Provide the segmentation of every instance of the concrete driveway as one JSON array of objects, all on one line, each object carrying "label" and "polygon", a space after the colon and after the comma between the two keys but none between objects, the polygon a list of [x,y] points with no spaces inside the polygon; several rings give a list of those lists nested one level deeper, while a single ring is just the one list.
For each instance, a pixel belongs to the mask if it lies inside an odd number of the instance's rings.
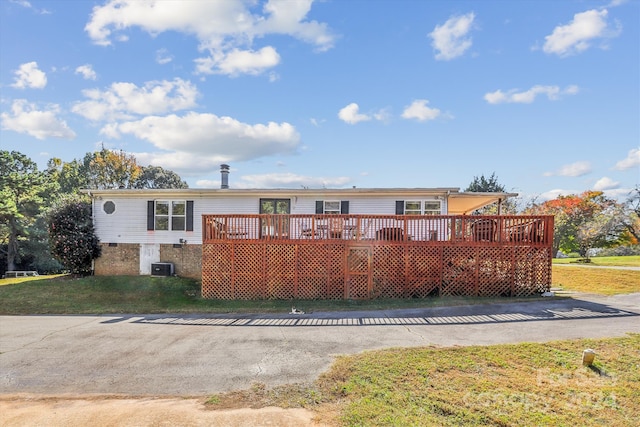
[{"label": "concrete driveway", "polygon": [[580,296],[572,299],[547,299],[523,304],[513,303],[394,311],[265,315],[172,316],[168,315],[92,316],[0,316],[0,393],[86,394],[167,395],[196,396],[248,387],[256,381],[270,385],[311,381],[328,368],[336,355],[390,347],[441,346],[551,341],[556,339],[609,337],[640,332],[640,293],[613,297]]}]

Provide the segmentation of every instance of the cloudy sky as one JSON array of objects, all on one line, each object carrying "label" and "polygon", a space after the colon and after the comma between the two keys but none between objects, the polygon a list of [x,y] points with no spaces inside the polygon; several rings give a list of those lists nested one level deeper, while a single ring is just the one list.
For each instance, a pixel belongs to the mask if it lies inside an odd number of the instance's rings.
[{"label": "cloudy sky", "polygon": [[219,187],[219,164],[231,164],[230,186],[238,188],[285,187],[466,187],[475,176],[496,174],[507,190],[542,199],[595,188],[621,198],[640,181],[640,2],[636,0],[474,1],[360,0],[75,1],[2,0],[0,6],[0,148],[25,153],[43,168],[52,156],[67,162],[104,147],[134,154],[141,164],[152,164],[176,171],[193,187]]}]

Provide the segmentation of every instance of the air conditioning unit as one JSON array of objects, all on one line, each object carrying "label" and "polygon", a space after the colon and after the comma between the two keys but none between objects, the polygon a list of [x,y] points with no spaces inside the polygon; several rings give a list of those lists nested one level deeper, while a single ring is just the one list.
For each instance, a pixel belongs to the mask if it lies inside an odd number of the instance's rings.
[{"label": "air conditioning unit", "polygon": [[174,275],[174,267],[173,263],[151,263],[151,276],[170,276]]}]

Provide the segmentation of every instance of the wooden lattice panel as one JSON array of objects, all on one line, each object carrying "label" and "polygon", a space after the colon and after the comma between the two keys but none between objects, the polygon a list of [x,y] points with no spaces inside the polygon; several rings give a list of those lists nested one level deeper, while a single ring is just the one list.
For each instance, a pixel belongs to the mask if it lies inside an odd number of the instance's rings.
[{"label": "wooden lattice panel", "polygon": [[399,298],[404,296],[405,290],[405,276],[404,247],[401,245],[386,245],[382,246],[375,246],[373,252],[372,275],[372,296],[375,298]]},{"label": "wooden lattice panel", "polygon": [[246,275],[264,276],[264,251],[266,246],[259,244],[243,243],[241,244],[235,244],[233,252],[233,268],[235,273],[248,274]]},{"label": "wooden lattice panel", "polygon": [[343,299],[347,298],[345,290],[345,279],[344,275],[340,276],[328,276],[326,299]]},{"label": "wooden lattice panel", "polygon": [[201,290],[203,298],[212,299],[229,299],[233,298],[231,283],[231,244],[204,244],[202,250],[202,288]]},{"label": "wooden lattice panel", "polygon": [[345,252],[346,248],[345,244],[338,243],[333,245],[327,245],[327,251],[328,271],[330,276],[340,276],[344,277],[345,273]]},{"label": "wooden lattice panel", "polygon": [[441,294],[451,296],[474,296],[477,294],[476,257],[476,250],[474,246],[461,246],[444,247],[443,256],[443,277],[441,289]]},{"label": "wooden lattice panel", "polygon": [[513,272],[512,252],[510,248],[490,247],[478,247],[477,252],[478,280],[478,296],[510,296],[513,279],[512,270]]},{"label": "wooden lattice panel", "polygon": [[520,246],[515,248],[515,257],[516,261],[515,265],[514,284],[514,296],[527,296],[532,295],[549,290],[551,279],[551,261],[549,248],[539,247]]},{"label": "wooden lattice panel", "polygon": [[323,277],[298,277],[298,291],[297,298],[302,299],[324,299],[328,298],[327,285],[327,278],[326,275]]},{"label": "wooden lattice panel", "polygon": [[202,249],[202,294],[204,298],[231,299],[324,299],[424,297],[436,295],[485,296],[524,296],[537,294],[549,290],[551,279],[551,247],[538,244],[501,246],[492,242],[488,245],[457,243],[451,245],[419,242],[381,242],[377,241],[355,242],[336,239],[328,243],[313,241],[279,241],[235,239],[223,242],[204,243]]},{"label": "wooden lattice panel", "polygon": [[296,246],[292,244],[275,244],[273,245],[268,245],[266,249],[266,262],[267,288],[267,294],[268,298],[283,299],[291,299],[296,297],[296,285],[295,281],[296,275]]},{"label": "wooden lattice panel", "polygon": [[265,281],[262,277],[257,280],[253,276],[245,274],[235,274],[233,280],[234,299],[250,300],[251,299],[262,299],[267,298]]},{"label": "wooden lattice panel", "polygon": [[300,244],[298,247],[298,257],[297,266],[300,277],[317,276],[327,277],[328,271],[328,245],[306,244]]},{"label": "wooden lattice panel", "polygon": [[370,298],[368,286],[368,277],[361,275],[351,275],[347,281],[347,298],[352,299],[366,299]]}]

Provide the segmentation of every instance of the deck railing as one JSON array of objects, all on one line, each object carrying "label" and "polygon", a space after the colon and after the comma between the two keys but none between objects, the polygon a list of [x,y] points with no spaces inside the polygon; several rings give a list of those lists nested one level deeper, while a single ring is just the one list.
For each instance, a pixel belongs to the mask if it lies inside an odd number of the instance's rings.
[{"label": "deck railing", "polygon": [[408,242],[435,244],[446,242],[485,245],[550,245],[553,237],[553,216],[500,215],[468,216],[384,215],[339,215],[301,214],[283,215],[257,214],[217,214],[203,216],[203,243],[208,243],[239,239],[251,241],[290,240],[325,243],[329,240]]}]

